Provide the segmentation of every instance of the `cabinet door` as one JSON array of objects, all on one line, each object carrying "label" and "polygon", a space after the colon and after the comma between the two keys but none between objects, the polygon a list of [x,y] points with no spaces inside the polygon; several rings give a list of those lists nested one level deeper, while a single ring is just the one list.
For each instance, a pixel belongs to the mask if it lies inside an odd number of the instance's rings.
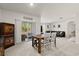
[{"label": "cabinet door", "polygon": [[10,25],[5,25],[4,28],[4,32],[5,36],[7,34],[12,34],[14,31],[14,26]]}]

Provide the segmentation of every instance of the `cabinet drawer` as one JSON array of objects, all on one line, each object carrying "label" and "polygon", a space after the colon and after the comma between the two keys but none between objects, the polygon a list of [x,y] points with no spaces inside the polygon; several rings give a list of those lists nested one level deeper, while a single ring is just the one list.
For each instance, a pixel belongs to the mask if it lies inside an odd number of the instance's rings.
[{"label": "cabinet drawer", "polygon": [[5,45],[6,45],[10,44],[14,42],[14,38],[12,37],[6,37],[4,41]]}]

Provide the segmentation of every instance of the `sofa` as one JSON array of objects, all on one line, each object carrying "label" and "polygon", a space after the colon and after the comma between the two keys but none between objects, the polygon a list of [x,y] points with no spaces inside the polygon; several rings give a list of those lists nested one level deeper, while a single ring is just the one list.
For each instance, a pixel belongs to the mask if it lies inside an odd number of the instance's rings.
[{"label": "sofa", "polygon": [[56,37],[65,37],[65,31],[46,31],[46,33],[51,33],[56,32]]}]

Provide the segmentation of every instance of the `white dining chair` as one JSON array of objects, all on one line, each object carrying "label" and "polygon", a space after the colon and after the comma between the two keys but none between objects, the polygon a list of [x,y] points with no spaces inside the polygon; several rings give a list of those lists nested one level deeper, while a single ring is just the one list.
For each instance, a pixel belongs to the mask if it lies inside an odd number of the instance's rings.
[{"label": "white dining chair", "polygon": [[51,33],[51,38],[50,43],[51,41],[51,47],[53,43],[56,48],[56,32],[52,32],[54,33]]},{"label": "white dining chair", "polygon": [[43,46],[43,48],[42,48],[44,52],[45,53],[51,49],[50,37],[50,35],[51,34],[47,33],[43,35],[45,35],[45,37],[43,41],[42,40]]},{"label": "white dining chair", "polygon": [[45,33],[45,36],[48,37],[46,38],[50,40],[51,38],[51,33]]}]

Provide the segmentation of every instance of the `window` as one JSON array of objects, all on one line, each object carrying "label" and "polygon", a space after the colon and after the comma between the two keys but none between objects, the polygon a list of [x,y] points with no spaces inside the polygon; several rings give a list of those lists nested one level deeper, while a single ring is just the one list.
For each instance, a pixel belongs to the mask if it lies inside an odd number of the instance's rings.
[{"label": "window", "polygon": [[33,25],[29,22],[22,22],[22,32],[31,32],[32,26]]}]

